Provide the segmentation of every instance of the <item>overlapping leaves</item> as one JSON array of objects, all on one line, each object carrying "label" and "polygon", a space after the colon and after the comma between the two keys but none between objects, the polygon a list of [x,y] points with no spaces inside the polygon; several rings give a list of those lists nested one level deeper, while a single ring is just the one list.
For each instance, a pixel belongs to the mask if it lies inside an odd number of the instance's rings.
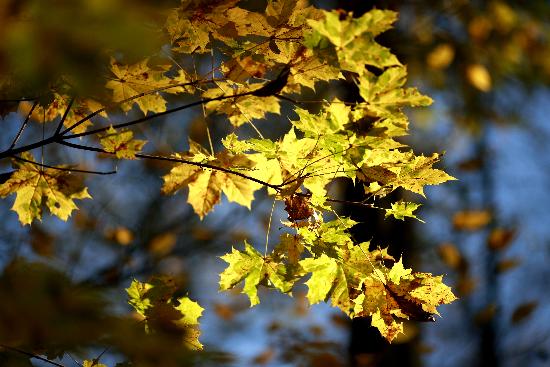
[{"label": "overlapping leaves", "polygon": [[[250,208],[254,197],[254,192],[262,186],[246,178],[229,172],[185,163],[175,165],[168,174],[164,176],[164,184],[162,190],[164,194],[172,194],[185,187],[189,187],[188,201],[201,219],[220,201],[223,192],[228,200]],[[243,173],[251,173],[256,163],[242,154],[233,154],[227,151],[223,151],[213,156],[208,153],[198,144],[190,141],[190,151],[186,154],[176,154],[175,157],[185,159],[192,162],[208,164],[217,167],[221,167]]]},{"label": "overlapping leaves", "polygon": [[[406,85],[407,70],[389,50],[376,42],[375,37],[390,28],[397,18],[397,13],[375,9],[355,19],[352,14],[322,11],[307,5],[305,1],[270,0],[264,13],[238,7],[239,0],[228,0],[210,3],[186,1],[170,12],[164,25],[172,55],[162,63],[146,59],[129,65],[111,58],[107,87],[112,102],[128,113],[136,103],[143,114],[165,112],[167,103],[164,93],[194,93],[198,84],[205,114],[224,114],[234,131],[223,140],[224,149],[214,153],[191,141],[189,152],[172,154],[173,167],[164,177],[163,193],[170,195],[188,187],[188,202],[201,219],[219,203],[223,192],[229,201],[251,208],[255,191],[269,185],[268,193],[285,202],[292,233],[284,233],[272,253],[263,255],[246,242],[244,251],[235,249],[221,258],[229,264],[220,279],[220,289],[227,290],[242,282],[252,305],[259,303],[258,288],[262,284],[289,294],[295,282],[306,279],[310,304],[327,300],[351,317],[369,316],[385,338],[391,340],[403,330],[399,319],[429,319],[437,313],[436,306],[454,301],[454,296],[440,277],[405,269],[401,261],[396,262],[385,249],[371,250],[368,243],[356,244],[347,232],[356,222],[344,218],[324,223],[323,213],[329,212],[327,189],[336,178],[349,179],[364,185],[366,200],[387,195],[399,187],[423,196],[425,185],[436,185],[454,178],[432,166],[440,160],[438,153],[430,156],[417,155],[397,138],[408,133],[408,120],[402,108],[430,105],[431,99]],[[39,167],[30,154],[23,154],[10,178],[0,186],[0,196],[17,195],[13,208],[24,225],[41,218],[43,206],[65,221],[76,207],[74,200],[90,197],[81,182],[62,165],[56,169]],[[186,297],[174,297],[175,288],[167,278],[157,278],[148,283],[133,282],[128,291],[130,303],[145,320],[149,331],[172,329],[192,346],[201,347],[194,328],[203,309]],[[320,103],[293,103],[292,127],[278,138],[266,139],[254,124],[255,120],[265,119],[268,113],[280,114],[285,100],[290,101],[307,88],[317,93],[320,84],[342,79],[344,75],[358,86],[360,101],[348,102],[334,98]],[[103,107],[93,99],[75,98],[72,109],[68,110],[70,96],[59,91],[48,106],[39,106],[34,115],[40,114],[46,122],[67,114],[64,124],[69,127]],[[146,142],[134,139],[132,130],[110,129],[98,139],[103,149],[119,158],[134,159]],[[385,209],[363,203],[398,219],[415,218],[416,203],[398,202]],[[194,55],[208,52],[221,57],[206,78],[197,72]],[[240,127],[249,123],[259,136],[253,139],[239,139]],[[90,119],[72,129],[72,133],[84,133],[91,125]],[[185,62],[175,62],[173,57],[181,57]]]},{"label": "overlapping leaves", "polygon": [[131,284],[126,290],[129,298],[128,302],[145,321],[146,330],[152,334],[159,328],[163,331],[169,330],[175,335],[179,335],[188,348],[195,349],[202,349],[202,345],[198,339],[200,333],[198,329],[198,318],[202,315],[203,309],[197,302],[193,301],[187,297],[176,297],[175,294],[178,289],[177,285],[174,279],[169,277],[156,277],[147,282],[140,282],[134,279]]},{"label": "overlapping leaves", "polygon": [[[296,282],[305,277],[309,278],[305,283],[308,287],[307,297],[311,305],[326,300],[351,317],[372,316],[372,326],[377,327],[383,336],[390,341],[403,331],[401,319],[428,321],[433,320],[433,314],[438,315],[437,306],[449,303],[456,299],[449,287],[442,283],[442,276],[434,276],[428,273],[420,273],[404,268],[401,259],[397,262],[387,253],[387,249],[369,250],[369,243],[354,244],[345,228],[352,227],[356,223],[348,219],[342,219],[326,223],[315,229],[301,228],[300,234],[293,236],[287,234],[282,236],[281,243],[271,254],[263,256],[249,244],[245,243],[245,251],[234,250],[221,258],[229,264],[220,277],[220,289],[224,290],[232,288],[242,281],[246,282],[242,291],[250,297],[251,306],[259,303],[257,287],[260,283],[288,294]],[[344,221],[344,227],[337,225],[340,220]],[[392,263],[389,268],[383,264]]]}]

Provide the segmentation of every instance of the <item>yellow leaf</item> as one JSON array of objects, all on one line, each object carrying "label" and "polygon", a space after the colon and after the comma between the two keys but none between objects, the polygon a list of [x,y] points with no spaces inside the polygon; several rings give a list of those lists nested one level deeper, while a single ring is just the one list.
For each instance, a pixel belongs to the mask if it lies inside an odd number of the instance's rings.
[{"label": "yellow leaf", "polygon": [[[250,209],[254,196],[254,192],[259,189],[261,185],[246,178],[231,173],[209,168],[204,168],[182,163],[174,166],[170,172],[163,177],[165,182],[161,191],[166,194],[172,194],[188,185],[189,189],[188,202],[201,219],[220,201],[222,191],[226,195],[229,201],[238,203]],[[184,155],[190,160],[199,162],[204,161],[211,165],[226,168],[252,176],[252,169],[256,163],[243,154],[233,154],[227,151],[222,151],[214,157],[205,155],[202,148],[198,148],[194,142],[188,155]]]},{"label": "yellow leaf", "polygon": [[108,367],[104,364],[100,363],[96,360],[84,360],[82,366],[83,367]]},{"label": "yellow leaf", "polygon": [[106,152],[115,153],[116,157],[122,159],[136,159],[136,153],[139,153],[147,141],[143,140],[133,139],[133,132],[129,130],[123,129],[119,131],[115,130],[112,126],[106,131],[108,132],[99,139]]},{"label": "yellow leaf", "polygon": [[386,320],[384,319],[379,310],[372,315],[372,319],[371,324],[372,326],[377,328],[383,337],[390,342],[400,334],[403,333],[403,322],[397,322],[392,318],[390,317]]},{"label": "yellow leaf", "polygon": [[108,239],[114,240],[115,241],[119,244],[124,246],[128,245],[133,241],[134,237],[133,233],[127,228],[125,227],[120,226],[111,231],[108,231],[106,235]]},{"label": "yellow leaf", "polygon": [[[106,87],[113,91],[113,101],[118,102],[143,93],[146,94],[132,101],[121,104],[123,111],[128,112],[132,107],[134,103],[137,103],[142,112],[146,115],[149,111],[154,112],[162,112],[166,110],[166,102],[162,96],[158,93],[148,93],[157,89],[169,87],[170,85],[179,83],[181,80],[173,80],[165,76],[165,72],[170,68],[163,65],[152,68],[148,65],[149,60],[146,59],[132,65],[124,65],[118,62],[114,59],[111,59],[111,70],[115,77],[111,80],[107,82]],[[164,89],[167,92],[175,93],[183,91],[181,87]],[[177,78],[181,79],[181,75]]]},{"label": "yellow leaf", "polygon": [[222,178],[220,173],[214,172],[210,169],[203,169],[196,179],[189,183],[189,191],[188,202],[193,208],[195,212],[199,215],[200,219],[203,219],[206,214],[212,210],[212,209],[220,200],[222,188],[221,184]]},{"label": "yellow leaf", "polygon": [[438,253],[442,261],[448,266],[453,269],[458,269],[464,266],[464,260],[460,252],[454,244],[448,243],[443,243],[438,249]]},{"label": "yellow leaf", "polygon": [[177,241],[177,238],[175,234],[171,232],[166,232],[153,237],[149,243],[148,246],[149,251],[158,256],[163,256],[169,253],[174,247]]},{"label": "yellow leaf", "polygon": [[[46,122],[53,121],[57,118],[61,118],[66,112],[70,98],[70,96],[54,93],[52,102],[45,106],[38,106],[31,115],[31,119],[38,122]],[[90,114],[104,108],[100,103],[92,99],[77,99],[73,103],[63,123],[66,128],[70,127],[86,117]],[[84,132],[94,123],[91,119],[82,123],[70,131],[77,134]],[[32,105],[28,102],[20,103],[20,112],[24,114],[28,113]],[[106,112],[101,112],[98,116],[107,117]]]},{"label": "yellow leaf", "polygon": [[[15,165],[17,169],[6,182],[0,185],[0,198],[16,193],[16,199],[12,208],[17,213],[22,224],[29,224],[35,219],[42,219],[42,209],[45,205],[52,214],[65,221],[69,218],[73,210],[77,208],[74,199],[91,198],[79,178],[68,171],[51,168],[42,168],[32,163],[17,161]],[[28,161],[35,161],[30,153],[23,153],[22,157]],[[60,166],[58,167],[66,169],[68,167]]]}]

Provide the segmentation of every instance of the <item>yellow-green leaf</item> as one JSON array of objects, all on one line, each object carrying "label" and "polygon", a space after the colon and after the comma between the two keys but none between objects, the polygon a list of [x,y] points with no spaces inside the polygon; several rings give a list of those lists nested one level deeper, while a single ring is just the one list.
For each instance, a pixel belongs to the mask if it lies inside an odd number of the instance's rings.
[{"label": "yellow-green leaf", "polygon": [[122,159],[136,159],[135,154],[140,152],[146,142],[145,140],[141,140],[133,139],[133,132],[129,130],[123,129],[119,131],[116,130],[111,126],[105,135],[100,138],[100,143],[107,152],[115,153],[116,157]]},{"label": "yellow-green leaf", "polygon": [[21,157],[27,161],[15,161],[16,169],[8,180],[0,185],[0,197],[5,197],[11,194],[16,194],[16,198],[12,209],[17,213],[22,224],[29,224],[35,219],[41,220],[43,207],[47,207],[52,214],[65,221],[77,207],[74,200],[79,199],[91,198],[83,184],[81,178],[71,173],[66,166],[57,166],[61,169],[39,167],[33,163],[34,159],[30,153],[23,153]]}]

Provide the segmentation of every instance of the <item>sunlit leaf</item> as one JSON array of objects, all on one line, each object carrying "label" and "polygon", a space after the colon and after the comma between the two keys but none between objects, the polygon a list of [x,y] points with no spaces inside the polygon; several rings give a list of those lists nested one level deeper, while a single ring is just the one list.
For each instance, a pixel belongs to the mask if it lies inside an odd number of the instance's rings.
[{"label": "sunlit leaf", "polygon": [[16,170],[7,181],[0,185],[0,196],[5,197],[11,194],[16,194],[16,198],[12,209],[17,213],[22,224],[29,224],[35,219],[41,220],[43,207],[47,207],[52,214],[65,221],[77,207],[74,200],[79,199],[91,198],[79,177],[67,170],[67,166],[60,166],[62,170],[51,168],[43,168],[31,163],[35,161],[30,153],[23,153],[22,157],[27,161],[18,161],[14,163]]}]

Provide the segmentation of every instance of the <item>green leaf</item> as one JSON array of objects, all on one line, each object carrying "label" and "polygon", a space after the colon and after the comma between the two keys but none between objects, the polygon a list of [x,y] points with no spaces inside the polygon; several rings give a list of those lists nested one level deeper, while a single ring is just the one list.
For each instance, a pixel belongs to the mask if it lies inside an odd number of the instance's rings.
[{"label": "green leaf", "polygon": [[410,217],[418,220],[421,222],[426,223],[417,217],[413,212],[421,206],[421,204],[414,203],[410,202],[399,201],[391,204],[391,209],[385,209],[386,213],[385,212],[385,217],[392,216],[397,219],[405,220],[405,217]]},{"label": "green leaf", "polygon": [[287,270],[285,265],[278,261],[275,257],[271,256],[264,257],[253,247],[245,241],[245,251],[239,251],[233,248],[231,253],[222,256],[221,258],[230,265],[220,274],[220,290],[227,290],[232,288],[239,283],[244,280],[245,282],[243,293],[248,295],[252,307],[260,302],[257,292],[258,285],[264,280],[284,293],[289,293],[294,283],[287,279]]},{"label": "green leaf", "polygon": [[[397,19],[396,13],[391,11],[377,10],[373,10],[358,18],[354,18],[350,15],[341,20],[341,14],[336,11],[328,12],[324,11],[325,20],[310,20],[308,23],[318,34],[325,38],[334,45],[341,67],[347,70],[361,74],[365,69],[365,64],[374,66],[382,69],[389,66],[395,66],[400,64],[396,57],[386,48],[380,45],[374,41],[374,37],[380,33],[390,28],[391,24]],[[316,43],[305,40],[311,45]]]},{"label": "green leaf", "polygon": [[324,254],[323,254],[318,258],[308,258],[300,261],[300,265],[306,273],[312,273],[310,279],[305,283],[308,287],[307,297],[310,303],[313,304],[323,301],[325,301],[338,275],[339,266],[336,260],[331,258]]}]

